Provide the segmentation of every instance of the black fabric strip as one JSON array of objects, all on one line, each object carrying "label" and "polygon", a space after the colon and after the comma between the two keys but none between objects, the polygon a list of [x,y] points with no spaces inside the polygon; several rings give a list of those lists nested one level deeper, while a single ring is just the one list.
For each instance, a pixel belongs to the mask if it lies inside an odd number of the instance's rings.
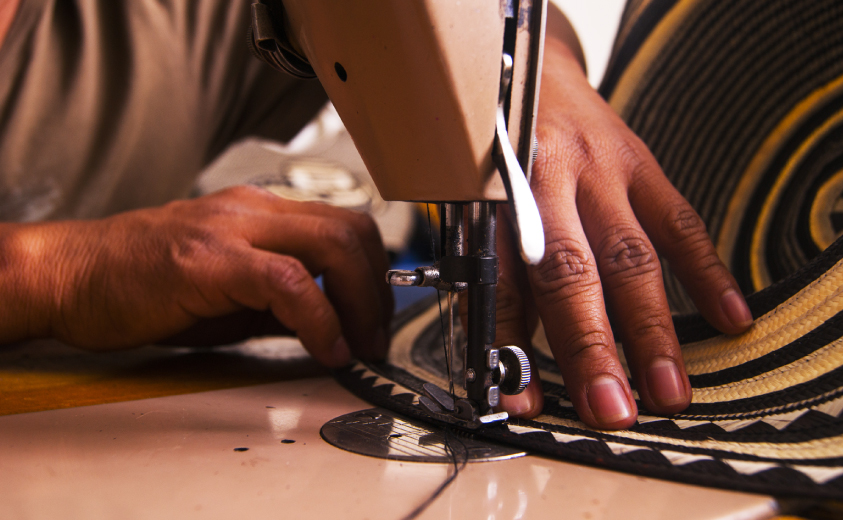
[{"label": "black fabric strip", "polygon": [[[799,427],[798,420],[784,431],[767,429],[727,432],[715,425],[680,429],[665,417],[666,421],[634,425],[631,431],[673,439],[691,441],[717,440],[725,442],[750,442],[783,443],[805,442],[818,439],[843,436],[843,422],[835,420],[824,423],[811,422],[805,427]],[[813,398],[822,393],[837,390],[842,386],[843,366],[835,371],[813,381],[792,387],[784,391],[759,397],[714,404],[693,404],[684,412],[672,418],[705,421],[709,420],[750,419],[758,417],[757,411],[770,406],[780,406]],[[424,381],[402,369],[385,363],[368,365],[370,370],[421,395]],[[543,387],[547,396],[543,413],[564,419],[579,421],[578,417],[572,408],[559,406],[557,396],[568,396],[563,387],[544,381]],[[357,385],[356,390],[372,402],[371,395],[377,393],[369,389],[364,389]],[[564,431],[547,424],[531,421],[531,426],[549,428],[554,431]],[[823,400],[818,400],[816,404],[838,397],[843,391],[839,391],[836,396]],[[611,433],[601,433],[594,438],[603,438]],[[642,403],[638,402],[639,409],[646,413]],[[651,445],[648,441],[641,445]]]},{"label": "black fabric strip", "polygon": [[[686,413],[671,417],[664,417],[664,420],[635,425],[629,430],[638,433],[685,441],[700,441],[713,440],[742,443],[751,442],[763,442],[773,444],[801,442],[843,436],[843,423],[837,418],[833,418],[819,412],[812,411],[805,414],[805,419],[798,419],[785,429],[781,430],[760,421],[751,426],[730,432],[715,424],[709,423],[687,428],[680,428],[671,419],[685,419],[703,421],[722,420],[736,420],[762,418],[755,414],[736,415],[731,419],[726,415],[706,415],[690,416]],[[546,401],[543,413],[557,418],[575,421],[580,421],[573,408],[560,406],[557,400],[548,399],[546,395]],[[649,414],[639,400],[638,405],[640,414],[644,415]],[[545,424],[544,428],[550,427]]]},{"label": "black fabric strip", "polygon": [[[789,496],[842,499],[843,495],[843,479],[837,478],[823,485],[818,485],[800,473],[784,468],[779,468],[752,475],[739,474],[726,464],[718,460],[698,462],[675,466],[662,457],[662,464],[642,464],[631,456],[637,452],[619,456],[588,450],[590,442],[557,443],[550,434],[515,434],[504,431],[491,431],[483,435],[493,440],[519,446],[525,449],[549,454],[566,460],[658,478],[663,478],[702,485],[782,496]],[[662,449],[683,452],[690,451],[669,445],[650,445]],[[751,460],[740,456],[727,453],[728,459]]]},{"label": "black fabric strip", "polygon": [[[740,475],[717,458],[722,457],[738,460],[766,460],[758,457],[676,446],[668,443],[636,442],[606,433],[553,426],[533,421],[512,421],[523,426],[540,428],[583,437],[582,441],[566,443],[557,442],[549,432],[522,434],[515,434],[500,426],[489,427],[473,434],[485,438],[571,461],[652,477],[745,491],[779,495],[824,498],[843,498],[843,479],[838,478],[819,486],[800,473],[784,468],[780,468],[753,475]],[[412,405],[409,396],[390,396],[388,392],[379,392],[367,387],[349,371],[345,370],[336,373],[339,381],[347,388],[377,405],[386,407],[410,417],[431,421],[429,417],[417,407]],[[676,466],[654,452],[654,457],[643,456],[649,460],[642,462],[642,452],[634,452],[623,455],[616,455],[596,441],[606,441],[695,454],[713,456],[715,460]],[[817,461],[808,460],[792,461],[796,463],[821,466],[843,464],[842,459],[824,459]]]}]

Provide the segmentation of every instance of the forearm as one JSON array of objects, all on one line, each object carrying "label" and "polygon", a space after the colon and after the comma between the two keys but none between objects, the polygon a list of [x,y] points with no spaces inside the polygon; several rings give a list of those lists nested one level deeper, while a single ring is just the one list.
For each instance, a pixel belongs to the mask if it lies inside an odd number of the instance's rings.
[{"label": "forearm", "polygon": [[59,262],[50,262],[51,250],[57,246],[51,242],[50,236],[54,234],[52,228],[55,224],[7,224],[0,225],[0,305],[0,343],[6,343],[51,335],[51,318],[57,297],[61,292],[57,280],[69,276]]},{"label": "forearm", "polygon": [[553,3],[548,3],[548,7],[546,29],[546,48],[545,52],[550,54],[559,53],[566,54],[578,62],[583,72],[585,73],[586,67],[584,53],[578,37],[572,25],[565,15]]}]

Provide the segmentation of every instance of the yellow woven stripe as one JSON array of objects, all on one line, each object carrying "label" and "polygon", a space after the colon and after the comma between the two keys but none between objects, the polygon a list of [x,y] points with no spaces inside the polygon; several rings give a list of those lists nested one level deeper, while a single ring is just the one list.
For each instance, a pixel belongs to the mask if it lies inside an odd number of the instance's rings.
[{"label": "yellow woven stripe", "polygon": [[[800,460],[808,460],[843,456],[843,439],[836,437],[825,438],[799,443],[736,442],[727,442],[715,440],[687,440],[622,430],[622,431],[612,432],[612,436],[638,441],[662,443],[674,446],[712,450],[727,451],[736,454],[743,454],[779,460],[789,459]],[[584,430],[591,430],[583,423],[547,415],[540,415],[535,420],[539,422]]]},{"label": "yellow woven stripe", "polygon": [[719,256],[730,268],[734,248],[750,199],[775,153],[792,134],[799,129],[801,122],[813,115],[816,109],[838,95],[843,89],[843,75],[815,90],[791,110],[778,124],[761,145],[741,177],[738,185],[731,197],[717,238],[716,245]]},{"label": "yellow woven stripe", "polygon": [[820,349],[809,355],[771,371],[748,379],[726,385],[703,388],[695,388],[693,392],[693,403],[701,403],[727,402],[739,399],[759,396],[786,389],[793,386],[813,380],[843,365],[843,338],[838,340]]},{"label": "yellow woven stripe", "polygon": [[812,239],[819,249],[823,250],[830,246],[837,238],[837,234],[833,228],[830,216],[833,213],[843,191],[843,169],[830,177],[819,189],[811,206],[809,222],[810,231]]},{"label": "yellow woven stripe", "polygon": [[772,280],[767,265],[767,238],[775,211],[786,187],[797,171],[800,164],[814,146],[818,142],[843,121],[843,111],[839,111],[827,120],[802,143],[779,174],[771,190],[766,197],[754,229],[750,249],[750,268],[751,276],[755,290],[759,290],[771,284]]},{"label": "yellow woven stripe", "polygon": [[699,342],[683,345],[683,354],[689,374],[696,375],[714,372],[739,365],[763,356],[788,344],[808,333],[843,309],[843,260],[778,307],[756,320],[751,329],[740,336],[719,336]]}]

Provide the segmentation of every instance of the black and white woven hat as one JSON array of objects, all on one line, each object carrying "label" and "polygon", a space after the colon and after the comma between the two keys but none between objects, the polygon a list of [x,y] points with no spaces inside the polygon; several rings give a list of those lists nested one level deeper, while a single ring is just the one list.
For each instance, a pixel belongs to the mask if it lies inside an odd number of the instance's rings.
[{"label": "black and white woven hat", "polygon": [[[748,333],[732,337],[720,335],[695,314],[689,299],[666,266],[665,281],[694,394],[690,408],[671,417],[642,414],[632,429],[615,432],[593,430],[578,420],[542,335],[533,339],[545,397],[545,409],[535,420],[512,420],[506,425],[484,430],[482,435],[536,452],[632,473],[699,484],[788,496],[843,498],[843,241],[837,239],[843,229],[843,5],[837,0],[751,0],[736,2],[709,2],[702,0],[633,0],[627,6],[602,94],[649,146],[667,174],[705,220],[718,249],[746,293],[756,322]],[[426,381],[446,387],[438,306],[435,301],[408,311],[396,320],[392,351],[387,362],[376,365],[358,363],[338,375],[345,385],[376,404],[416,417],[425,417],[416,403]]]},{"label": "black and white woven hat", "polygon": [[[534,347],[545,396],[544,412],[534,420],[511,420],[507,425],[483,430],[480,435],[531,451],[632,473],[692,483],[788,496],[843,498],[843,280],[843,241],[837,243],[795,275],[749,298],[750,307],[760,316],[749,333],[736,337],[718,336],[696,319],[677,320],[677,328],[683,336],[683,352],[694,393],[693,403],[685,412],[668,417],[649,415],[643,409],[637,424],[628,430],[616,432],[595,431],[579,421],[545,342],[536,341]],[[424,383],[431,382],[447,389],[438,304],[430,301],[401,315],[397,321],[389,361],[376,365],[359,362],[337,375],[344,385],[378,405],[421,419],[427,418],[418,401]]]}]

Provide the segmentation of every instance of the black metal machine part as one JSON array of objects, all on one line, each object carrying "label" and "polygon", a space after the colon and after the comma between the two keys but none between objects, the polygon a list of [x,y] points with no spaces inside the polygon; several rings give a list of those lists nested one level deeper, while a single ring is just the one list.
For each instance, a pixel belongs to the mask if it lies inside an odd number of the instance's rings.
[{"label": "black metal machine part", "polygon": [[[495,413],[494,409],[499,403],[502,390],[509,395],[519,394],[530,381],[530,367],[525,354],[518,347],[510,346],[499,349],[494,347],[496,331],[496,293],[499,267],[496,246],[496,202],[473,202],[469,203],[439,203],[441,244],[439,259],[431,266],[420,267],[413,271],[392,271],[386,276],[390,284],[434,287],[448,292],[450,301],[455,293],[465,291],[467,302],[467,342],[462,372],[466,398],[460,399],[431,384],[426,384],[419,405],[431,417],[440,421],[469,428],[475,428],[508,419],[507,413]],[[449,335],[453,338],[452,327],[446,327],[444,332]],[[449,353],[445,358],[451,372]],[[453,344],[445,349],[452,352]],[[448,322],[455,318],[449,314]]]}]

